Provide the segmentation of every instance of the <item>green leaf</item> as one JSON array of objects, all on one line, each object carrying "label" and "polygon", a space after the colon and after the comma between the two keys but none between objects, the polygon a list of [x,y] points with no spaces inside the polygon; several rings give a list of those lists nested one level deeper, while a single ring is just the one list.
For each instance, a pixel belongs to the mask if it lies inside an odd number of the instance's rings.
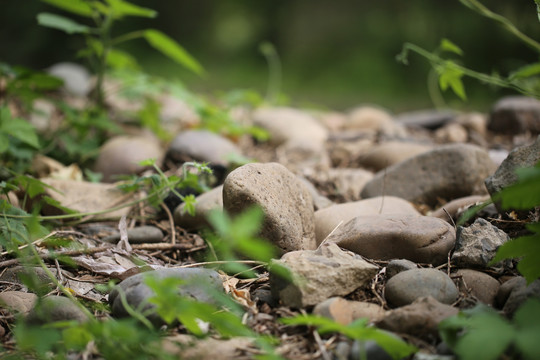
[{"label": "green leaf", "polygon": [[463,55],[463,51],[455,44],[449,40],[445,38],[444,37],[441,41],[440,45],[440,49],[443,51],[451,52],[457,54],[461,56]]},{"label": "green leaf", "polygon": [[126,16],[135,16],[153,18],[157,16],[157,12],[151,9],[138,6],[123,0],[106,0],[109,5],[113,15],[116,18],[120,18]]},{"label": "green leaf", "polygon": [[90,4],[83,0],[41,0],[44,2],[61,9],[78,15],[87,17],[91,18],[93,14],[93,10]]},{"label": "green leaf", "polygon": [[9,137],[5,134],[1,133],[1,130],[0,133],[0,154],[1,154],[5,152],[9,149]]},{"label": "green leaf", "polygon": [[520,237],[507,242],[500,247],[499,248],[496,255],[490,263],[492,264],[505,259],[523,257],[518,264],[518,269],[522,275],[526,278],[528,283],[530,283],[535,280],[540,276],[540,233],[533,235]]},{"label": "green leaf", "polygon": [[442,69],[438,69],[439,73],[439,85],[443,91],[447,89],[450,86],[454,93],[463,100],[466,100],[466,95],[464,86],[461,79],[464,74],[463,71],[454,66],[452,62],[448,61]]},{"label": "green leaf", "polygon": [[34,128],[31,124],[24,120],[19,118],[12,118],[9,109],[6,107],[0,107],[0,134],[8,135],[12,136],[29,145],[35,148],[40,148],[39,140],[36,133]]},{"label": "green leaf", "polygon": [[157,50],[177,63],[183,66],[197,74],[201,74],[205,72],[200,64],[180,45],[174,40],[160,31],[153,29],[148,29],[144,31],[144,36],[148,43]]},{"label": "green leaf", "polygon": [[540,75],[540,61],[539,63],[535,63],[526,65],[511,73],[509,77],[510,80],[513,80],[527,78],[537,75]]},{"label": "green leaf", "polygon": [[38,24],[44,26],[64,31],[69,34],[82,33],[89,33],[90,29],[88,26],[80,24],[68,18],[59,15],[48,13],[41,13],[37,15]]},{"label": "green leaf", "polygon": [[531,209],[540,204],[540,191],[539,187],[540,181],[540,162],[534,167],[526,168],[515,170],[519,180],[515,184],[505,188],[496,195],[496,199],[502,199],[502,207],[505,209]]},{"label": "green leaf", "polygon": [[538,339],[540,339],[540,300],[532,298],[525,302],[516,312],[513,319],[518,329],[518,334],[515,340],[517,347],[524,356],[525,359],[540,359],[540,346],[538,346]]},{"label": "green leaf", "polygon": [[111,67],[112,69],[117,70],[126,69],[135,70],[139,70],[140,68],[135,58],[126,52],[115,49],[110,49],[107,56],[107,65]]}]

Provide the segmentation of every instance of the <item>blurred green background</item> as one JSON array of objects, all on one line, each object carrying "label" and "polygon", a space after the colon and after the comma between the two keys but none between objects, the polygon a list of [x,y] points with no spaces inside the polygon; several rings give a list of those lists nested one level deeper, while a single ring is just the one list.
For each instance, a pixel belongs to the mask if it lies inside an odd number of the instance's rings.
[{"label": "blurred green background", "polygon": [[[212,93],[234,89],[253,89],[265,94],[268,78],[268,66],[258,47],[266,40],[274,45],[281,59],[283,81],[281,90],[296,105],[341,110],[368,103],[379,105],[395,112],[433,107],[426,86],[430,65],[419,56],[411,54],[408,67],[394,60],[405,42],[412,42],[429,50],[435,49],[444,36],[464,49],[464,63],[475,70],[505,74],[524,64],[537,61],[536,54],[494,23],[474,13],[455,0],[385,0],[379,1],[325,0],[224,0],[152,1],[132,0],[136,4],[157,10],[159,14],[156,19],[129,18],[114,28],[117,34],[143,28],[158,28],[174,38],[202,63],[208,73],[203,78],[191,74],[152,50],[141,39],[130,43],[125,47],[135,55],[148,73],[181,79],[189,88],[197,92]],[[83,46],[83,38],[37,26],[36,14],[43,11],[61,12],[36,0],[2,0],[0,12],[0,61],[42,69],[61,61],[78,61],[74,54]],[[540,38],[536,8],[533,0],[483,0],[484,5],[509,18],[524,32],[536,39]],[[444,95],[449,107],[485,111],[498,98],[509,93],[479,84],[475,80],[465,79],[469,102],[463,103],[450,93]]]}]

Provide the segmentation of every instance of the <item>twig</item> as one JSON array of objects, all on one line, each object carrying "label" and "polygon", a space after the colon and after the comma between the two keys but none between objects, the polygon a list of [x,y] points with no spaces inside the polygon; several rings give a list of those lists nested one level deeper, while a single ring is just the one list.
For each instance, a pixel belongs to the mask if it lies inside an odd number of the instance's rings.
[{"label": "twig", "polygon": [[317,331],[318,330],[312,330],[312,334],[316,342],[322,357],[325,360],[331,360],[331,358],[328,353],[324,344],[323,344],[319,334]]},{"label": "twig", "polygon": [[266,263],[260,261],[244,260],[237,260],[235,261],[215,261],[205,262],[190,264],[180,266],[176,266],[173,268],[188,268],[202,266],[206,265],[223,264],[231,263],[250,264],[265,265]]},{"label": "twig", "polygon": [[[176,241],[176,233],[174,223],[174,219],[168,207],[162,202],[161,201],[160,205],[165,212],[167,214],[171,231],[171,244],[175,245]],[[173,259],[177,261],[177,253],[173,253]]]},{"label": "twig", "polygon": [[[36,240],[30,243],[31,245],[36,245],[45,240],[56,235],[61,234],[59,235],[66,234],[70,234],[82,236],[86,236],[85,235],[79,232],[75,231],[61,230],[57,230],[59,231],[54,231],[42,238]],[[1,257],[9,254],[13,252],[11,251],[5,251],[1,253],[0,252]],[[27,247],[28,247],[29,244],[27,244],[18,247],[18,250],[21,250]]]}]

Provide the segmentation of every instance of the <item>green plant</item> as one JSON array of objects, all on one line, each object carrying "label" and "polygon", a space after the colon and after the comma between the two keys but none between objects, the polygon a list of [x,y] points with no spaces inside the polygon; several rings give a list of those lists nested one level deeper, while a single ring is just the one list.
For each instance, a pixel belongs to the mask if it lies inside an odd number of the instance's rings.
[{"label": "green plant", "polygon": [[204,70],[200,64],[182,47],[174,40],[156,29],[148,29],[135,31],[115,37],[112,34],[113,25],[118,21],[126,17],[141,17],[154,18],[157,14],[154,10],[138,6],[123,0],[84,1],[80,0],[41,0],[49,4],[74,15],[80,16],[92,21],[94,26],[89,26],[57,14],[45,13],[38,14],[38,23],[44,26],[61,30],[69,34],[83,34],[86,38],[86,49],[79,53],[88,59],[97,76],[95,99],[98,106],[102,109],[104,102],[103,81],[107,66],[132,66],[136,61],[128,54],[114,47],[126,41],[143,38],[154,48],[177,63],[198,74],[202,74]]}]

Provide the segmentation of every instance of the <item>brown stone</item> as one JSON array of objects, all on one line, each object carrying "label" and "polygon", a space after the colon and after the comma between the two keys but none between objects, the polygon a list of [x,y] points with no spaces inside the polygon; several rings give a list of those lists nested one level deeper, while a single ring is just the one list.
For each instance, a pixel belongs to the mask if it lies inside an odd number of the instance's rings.
[{"label": "brown stone", "polygon": [[458,276],[457,281],[460,291],[473,296],[483,303],[494,306],[495,298],[500,287],[500,283],[492,277],[482,272],[468,269],[460,269],[454,274]]}]

